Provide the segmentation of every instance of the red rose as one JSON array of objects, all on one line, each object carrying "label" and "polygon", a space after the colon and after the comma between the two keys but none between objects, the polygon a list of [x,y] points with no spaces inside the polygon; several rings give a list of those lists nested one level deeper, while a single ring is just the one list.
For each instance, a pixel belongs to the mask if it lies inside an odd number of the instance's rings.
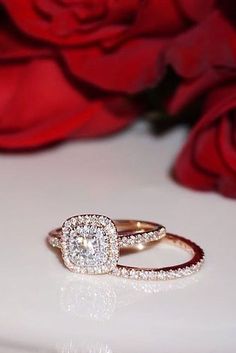
[{"label": "red rose", "polygon": [[174,70],[181,79],[179,85],[168,103],[167,109],[170,114],[176,114],[197,98],[208,92],[212,88],[228,79],[235,76],[236,70],[236,30],[229,21],[218,9],[215,9],[207,18],[192,29],[173,40],[166,53],[166,61]]},{"label": "red rose", "polygon": [[135,102],[130,96],[155,85],[162,77],[165,67],[163,57],[165,49],[171,38],[194,26],[211,12],[214,7],[214,0],[199,0],[197,4],[195,0],[126,0],[117,2],[112,0],[0,0],[6,12],[0,11],[0,70],[1,74],[0,89],[0,148],[30,148],[69,137],[96,136],[115,131],[131,123],[138,113],[138,108]]},{"label": "red rose", "polygon": [[137,108],[129,99],[124,96],[104,94],[91,95],[86,92],[81,85],[76,88],[71,84],[70,80],[65,77],[57,64],[54,60],[46,59],[36,59],[32,61],[24,63],[19,63],[15,66],[9,65],[0,66],[0,73],[1,77],[0,84],[0,147],[11,149],[35,147],[68,138],[89,137],[111,133],[124,127],[131,122],[138,112]]},{"label": "red rose", "polygon": [[175,165],[174,172],[177,180],[190,187],[202,190],[216,190],[227,196],[236,197],[236,122],[235,118],[236,98],[236,30],[232,23],[219,9],[215,9],[208,17],[194,28],[174,39],[166,53],[166,61],[173,68],[180,79],[179,84],[167,103],[167,109],[170,114],[180,115],[184,109],[187,114],[189,106],[200,98],[206,102],[203,107],[200,119],[191,133],[186,144]]},{"label": "red rose", "polygon": [[190,134],[188,141],[176,162],[175,175],[178,180],[187,186],[201,190],[216,190],[226,196],[232,197],[236,197],[236,82],[216,89],[209,96],[202,117]]}]

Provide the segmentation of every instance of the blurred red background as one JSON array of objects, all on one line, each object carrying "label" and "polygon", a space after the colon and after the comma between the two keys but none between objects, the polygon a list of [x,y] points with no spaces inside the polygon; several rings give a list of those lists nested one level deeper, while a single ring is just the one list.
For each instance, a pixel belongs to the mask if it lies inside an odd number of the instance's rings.
[{"label": "blurred red background", "polygon": [[235,78],[236,56],[235,4],[233,0],[222,1],[212,0],[154,0],[150,1],[132,0],[121,1],[103,0],[0,0],[0,146],[1,150],[32,150],[61,140],[101,136],[121,130],[138,118],[148,116],[151,110],[153,116],[175,122],[185,121],[194,124],[187,141],[174,166],[173,173],[176,179],[187,186],[202,190],[215,190],[229,197],[236,197],[236,120],[235,113],[236,99]]}]

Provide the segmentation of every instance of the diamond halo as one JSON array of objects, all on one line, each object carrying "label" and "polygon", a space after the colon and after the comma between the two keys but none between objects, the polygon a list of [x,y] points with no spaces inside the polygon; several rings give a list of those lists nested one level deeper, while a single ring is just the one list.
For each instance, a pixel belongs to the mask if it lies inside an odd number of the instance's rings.
[{"label": "diamond halo", "polygon": [[118,235],[116,227],[113,221],[109,218],[105,216],[85,214],[71,217],[64,222],[62,228],[61,250],[63,259],[66,267],[73,272],[91,274],[99,274],[110,273],[117,265],[119,256]]}]

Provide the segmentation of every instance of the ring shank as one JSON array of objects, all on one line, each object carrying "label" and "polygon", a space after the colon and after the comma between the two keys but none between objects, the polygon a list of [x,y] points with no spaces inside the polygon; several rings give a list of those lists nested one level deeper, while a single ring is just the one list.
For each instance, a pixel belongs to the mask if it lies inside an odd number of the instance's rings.
[{"label": "ring shank", "polygon": [[149,279],[154,280],[159,279],[163,280],[168,279],[172,279],[186,276],[198,271],[200,268],[204,260],[204,251],[195,243],[190,240],[180,236],[168,233],[162,241],[162,242],[166,242],[185,250],[192,255],[191,259],[185,263],[167,267],[157,268],[150,268],[127,266],[118,264],[116,268],[113,273],[118,276],[137,279]]},{"label": "ring shank", "polygon": [[153,222],[142,221],[134,220],[126,220],[120,219],[118,220],[114,220],[115,226],[116,224],[117,230],[119,235],[123,236],[126,234],[132,233],[133,234],[151,231],[153,231],[161,227],[163,228],[163,226]]}]

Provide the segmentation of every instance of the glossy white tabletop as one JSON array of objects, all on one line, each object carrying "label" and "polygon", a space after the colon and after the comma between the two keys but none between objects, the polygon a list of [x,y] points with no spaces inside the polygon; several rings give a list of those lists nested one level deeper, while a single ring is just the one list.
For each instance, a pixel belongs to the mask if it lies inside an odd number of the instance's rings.
[{"label": "glossy white tabletop", "polygon": [[[236,349],[236,202],[211,193],[194,192],[178,185],[168,177],[169,169],[185,137],[185,131],[178,129],[162,137],[152,137],[143,124],[138,124],[130,130],[111,138],[63,144],[34,154],[1,154],[0,159],[0,219],[1,223],[0,290],[0,353],[25,352],[88,353],[157,353],[200,353],[234,353]],[[131,218],[158,221],[163,224],[171,231],[190,237],[205,249],[207,258],[205,265],[198,274],[188,278],[163,282],[135,281],[107,276],[81,276],[70,273],[62,264],[53,250],[49,249],[45,240],[48,230],[59,225],[69,216],[82,213],[101,213],[113,218]],[[125,256],[122,261],[127,264],[159,265],[175,264],[187,258],[185,252],[161,245],[140,253]]]}]

